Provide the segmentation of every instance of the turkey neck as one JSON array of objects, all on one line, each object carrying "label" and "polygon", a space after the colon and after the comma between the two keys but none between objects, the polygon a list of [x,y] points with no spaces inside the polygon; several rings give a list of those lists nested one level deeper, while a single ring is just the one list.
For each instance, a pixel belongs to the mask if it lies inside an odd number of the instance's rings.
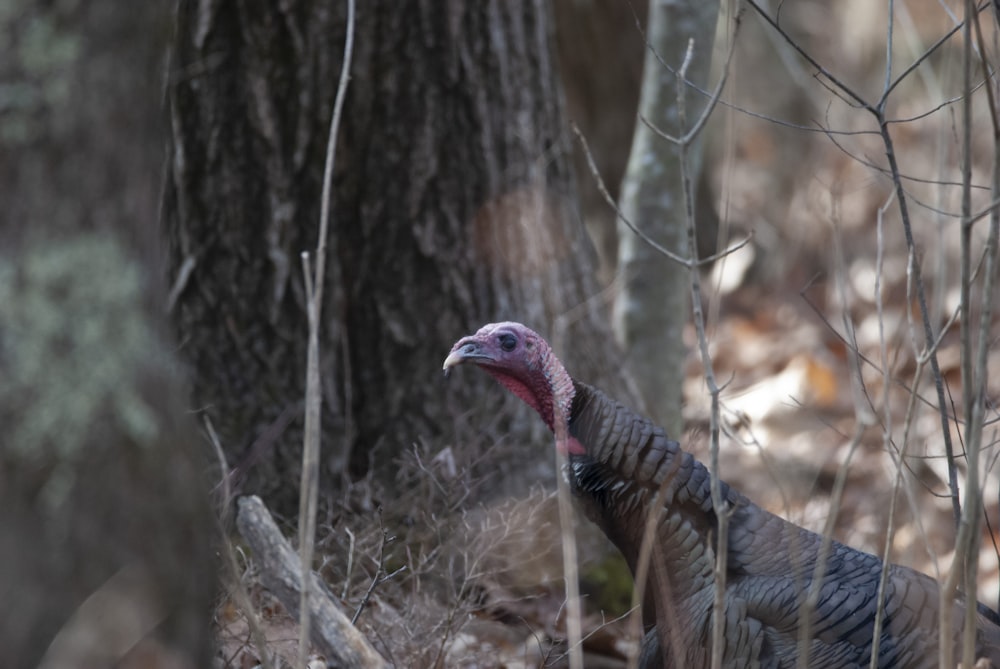
[{"label": "turkey neck", "polygon": [[[710,477],[707,469],[666,435],[664,430],[588,385],[574,381],[575,391],[569,419],[569,433],[585,450],[586,454],[570,457],[571,485],[591,520],[597,523],[625,556],[639,556],[647,523],[647,513],[658,513],[650,584],[657,609],[667,606],[684,617],[707,615],[711,607],[714,556],[706,538],[714,536],[717,524],[710,493]],[[734,503],[737,496],[723,483],[723,497]]]}]

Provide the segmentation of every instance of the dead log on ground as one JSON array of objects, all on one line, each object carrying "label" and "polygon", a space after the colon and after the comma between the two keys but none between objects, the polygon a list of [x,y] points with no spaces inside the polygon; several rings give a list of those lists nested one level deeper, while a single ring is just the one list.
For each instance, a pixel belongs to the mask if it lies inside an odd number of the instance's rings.
[{"label": "dead log on ground", "polygon": [[[298,555],[283,536],[263,502],[256,495],[240,498],[238,504],[237,527],[249,545],[259,566],[262,582],[294,617],[298,616],[302,577]],[[330,594],[315,574],[310,573],[311,591],[310,596],[313,640],[326,657],[327,662],[336,667],[373,669],[386,667],[385,661],[370,645],[367,640],[340,610]]]}]

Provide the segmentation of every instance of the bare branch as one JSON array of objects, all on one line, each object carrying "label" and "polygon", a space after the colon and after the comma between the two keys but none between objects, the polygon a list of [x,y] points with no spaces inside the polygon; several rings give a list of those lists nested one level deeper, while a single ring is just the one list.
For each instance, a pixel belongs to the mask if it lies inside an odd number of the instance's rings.
[{"label": "bare branch", "polygon": [[[743,4],[738,4],[737,13],[733,20],[734,27],[722,72],[714,90],[711,94],[704,109],[690,129],[686,130],[682,136],[676,138],[662,130],[640,113],[639,119],[656,134],[662,138],[674,144],[690,144],[698,137],[714,111],[726,86],[731,69],[732,59],[736,49],[736,42],[739,29],[742,24]],[[678,76],[678,96],[684,95],[684,87],[688,86],[697,87],[686,78],[686,73],[692,53],[690,48]]]},{"label": "bare branch", "polygon": [[[300,568],[302,573],[310,573],[314,551],[318,489],[322,394],[320,379],[319,336],[323,298],[333,170],[335,161],[337,137],[348,82],[353,49],[355,6],[354,0],[347,0],[348,13],[343,62],[328,137],[323,184],[319,232],[317,244],[315,273],[310,286],[307,256],[305,262],[307,292],[311,298],[307,306],[309,333],[308,345],[303,460],[301,477],[299,522]],[[300,615],[300,634],[298,652],[298,666],[305,669],[311,634],[310,617],[312,609],[309,600],[311,588],[301,588]]]},{"label": "bare branch", "polygon": [[571,128],[580,143],[583,150],[591,173],[599,191],[609,206],[615,211],[617,218],[623,222],[635,234],[646,243],[670,260],[687,268],[699,267],[713,262],[735,252],[750,242],[753,237],[752,233],[725,249],[702,259],[698,259],[697,255],[690,257],[682,257],[670,251],[648,236],[629,219],[620,209],[608,190],[600,174],[586,140],[576,123],[571,123]]},{"label": "bare branch", "polygon": [[756,0],[745,0],[757,13],[769,25],[783,38],[785,42],[815,69],[817,73],[828,81],[836,88],[855,102],[857,106],[875,112],[871,105],[863,98],[824,67],[815,59],[794,39],[782,28],[777,20],[773,18],[762,8],[757,4]]},{"label": "bare branch", "polygon": [[[961,361],[965,424],[965,442],[967,457],[967,479],[963,517],[956,545],[956,554],[943,594],[961,580],[966,593],[975,593],[977,589],[982,497],[980,477],[980,460],[987,368],[987,358],[993,309],[994,273],[996,264],[998,223],[1000,215],[992,214],[985,260],[978,329],[976,333],[977,347],[973,342],[972,307],[972,284],[974,280],[971,266],[972,222],[971,190],[967,187],[963,192],[962,205],[963,221],[961,227]],[[978,14],[971,0],[965,2],[966,18],[963,30],[963,88],[967,92],[963,110],[963,157],[962,170],[964,179],[970,182],[972,167],[972,95],[968,92],[971,87],[973,63],[973,26],[980,42],[979,61],[987,71]],[[962,663],[968,667],[975,662],[975,622],[977,613],[974,598],[970,596],[965,607],[965,627],[962,639]],[[1000,135],[993,90],[987,86],[986,93],[991,114],[994,148],[993,181],[994,195],[1000,192]],[[942,660],[952,658],[942,651]]]},{"label": "bare branch", "polygon": [[[956,34],[958,31],[963,29],[965,23],[961,22],[954,26],[951,30],[946,33],[933,44],[901,73],[884,91],[878,105],[879,109],[883,109],[889,97],[898,85],[903,81],[924,62]],[[975,9],[975,15],[983,11],[993,4],[990,0],[986,0],[979,7]]]},{"label": "bare branch", "polygon": [[379,526],[382,538],[379,549],[379,555],[375,572],[366,591],[355,612],[351,620],[352,626],[356,623],[373,594],[376,587],[380,584],[389,580],[406,569],[407,565],[402,565],[391,573],[385,572],[385,550],[387,546],[395,540],[395,536],[390,536],[383,523],[381,506],[378,510]]}]

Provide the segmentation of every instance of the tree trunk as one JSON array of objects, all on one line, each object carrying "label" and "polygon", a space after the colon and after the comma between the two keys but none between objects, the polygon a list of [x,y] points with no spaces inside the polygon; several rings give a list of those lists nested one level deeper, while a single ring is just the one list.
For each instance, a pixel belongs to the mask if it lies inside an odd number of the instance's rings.
[{"label": "tree trunk", "polygon": [[[616,336],[626,352],[626,364],[638,383],[650,415],[673,434],[679,434],[683,425],[680,413],[686,349],[682,338],[690,290],[690,270],[665,257],[640,238],[623,222],[619,222],[618,266],[624,277],[622,291],[615,303],[614,318]],[[667,3],[651,0],[647,36],[650,46],[646,53],[639,114],[662,131],[678,138],[694,124],[707,100],[691,86],[685,90],[686,127],[679,125],[676,72],[682,65],[690,38],[694,40],[693,57],[686,78],[705,91],[710,66],[719,2],[684,1]],[[620,199],[623,215],[650,238],[681,257],[687,257],[686,217],[678,147],[657,136],[645,123],[637,123]],[[688,149],[689,178],[696,183],[700,169],[700,142]]]},{"label": "tree trunk", "polygon": [[[547,4],[541,1],[399,3],[383,0],[360,3],[349,93],[338,148],[321,348],[323,360],[325,473],[364,472],[373,464],[388,472],[401,451],[457,433],[470,397],[483,398],[483,411],[511,415],[495,406],[501,394],[469,390],[480,375],[460,375],[447,384],[440,383],[442,357],[456,338],[488,320],[517,319],[549,333],[560,316],[568,316],[565,357],[577,375],[615,387],[613,345],[592,276],[593,253],[578,217],[552,57]],[[170,98],[173,133],[164,215],[172,247],[173,314],[194,372],[195,402],[212,417],[247,489],[263,493],[283,513],[293,509],[300,454],[306,323],[299,253],[315,246],[324,148],[344,40],[345,3],[321,0],[289,4],[247,1],[180,3]],[[539,427],[520,408],[512,424],[496,424],[494,435],[511,428],[520,437]],[[484,436],[468,433],[460,450],[471,463]]]}]

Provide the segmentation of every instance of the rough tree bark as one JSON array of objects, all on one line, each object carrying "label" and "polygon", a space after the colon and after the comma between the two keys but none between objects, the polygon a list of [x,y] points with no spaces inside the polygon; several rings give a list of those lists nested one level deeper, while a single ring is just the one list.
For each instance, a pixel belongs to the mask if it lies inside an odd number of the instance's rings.
[{"label": "rough tree bark", "polygon": [[[615,388],[614,347],[592,277],[593,254],[578,217],[550,43],[547,4],[539,0],[477,2],[399,3],[384,1],[360,3],[352,78],[338,151],[322,340],[326,474],[390,467],[400,450],[453,433],[472,396],[495,402],[496,394],[468,392],[480,379],[470,375],[440,383],[440,358],[457,336],[488,320],[519,319],[549,333],[559,315],[570,314],[566,356],[575,373]],[[193,370],[195,402],[213,418],[246,490],[261,492],[284,513],[293,507],[298,470],[306,324],[299,253],[314,246],[324,145],[344,34],[344,6],[333,0],[290,3],[181,1],[169,93],[173,131],[164,213],[172,248],[173,314]],[[513,434],[523,436],[537,425],[519,408]],[[321,483],[328,490],[335,478],[327,475]]]}]

